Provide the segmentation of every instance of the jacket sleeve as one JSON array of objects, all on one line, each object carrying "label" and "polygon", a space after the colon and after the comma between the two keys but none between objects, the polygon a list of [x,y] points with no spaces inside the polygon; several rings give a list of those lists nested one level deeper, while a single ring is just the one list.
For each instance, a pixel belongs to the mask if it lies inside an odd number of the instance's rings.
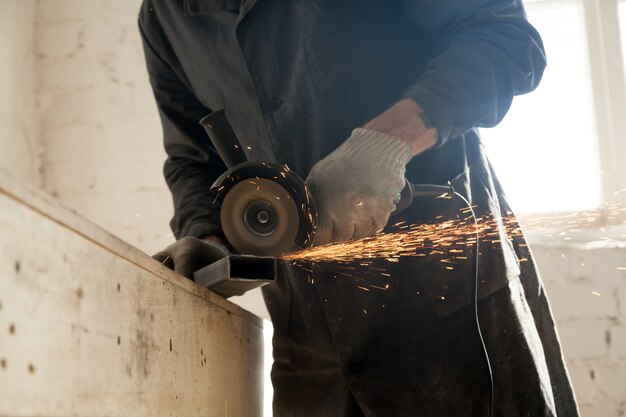
[{"label": "jacket sleeve", "polygon": [[211,111],[202,105],[181,79],[185,76],[175,72],[159,53],[164,44],[162,39],[154,40],[159,44],[159,48],[154,47],[148,34],[154,32],[153,28],[146,28],[140,17],[139,24],[150,81],[154,93],[163,128],[165,149],[168,156],[164,165],[164,176],[173,197],[174,207],[174,215],[170,222],[170,226],[177,240],[185,236],[222,235],[219,217],[219,208],[214,205],[215,197],[210,188],[215,179],[225,171],[226,167],[211,144],[206,133],[199,124],[199,120]]},{"label": "jacket sleeve", "polygon": [[429,61],[426,70],[416,83],[405,92],[404,98],[411,98],[423,107],[429,122],[439,129],[440,145],[450,138],[458,136],[475,127],[492,127],[501,121],[511,105],[513,96],[531,91],[539,84],[546,63],[542,40],[537,32],[527,20],[522,0],[401,0],[406,15],[426,39],[441,39],[444,45],[440,53]]}]

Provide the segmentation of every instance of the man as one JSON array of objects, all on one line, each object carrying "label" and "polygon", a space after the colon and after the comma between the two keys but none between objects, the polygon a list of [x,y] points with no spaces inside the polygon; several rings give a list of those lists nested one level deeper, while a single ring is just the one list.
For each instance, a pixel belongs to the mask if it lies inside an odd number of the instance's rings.
[{"label": "man", "polygon": [[[393,264],[383,259],[349,265],[316,263],[311,280],[303,268],[285,264],[279,280],[262,291],[274,325],[274,412],[275,416],[484,416],[492,405],[496,416],[578,416],[578,412],[547,301],[524,240],[508,236],[501,217],[509,208],[474,129],[496,125],[506,113],[514,96],[535,89],[546,62],[540,37],[527,21],[520,0],[292,0],[144,1],[139,20],[150,77],[163,124],[166,151],[165,176],[174,198],[175,212],[171,226],[179,240],[156,257],[186,276],[205,264],[228,253],[209,186],[226,169],[197,121],[213,110],[223,109],[252,159],[286,164],[309,183],[319,209],[320,221],[316,245],[368,236],[387,224],[405,179],[422,184],[451,184],[475,206],[476,215],[491,217],[496,238],[480,249],[478,278],[474,274],[471,245],[452,269],[442,267],[437,255],[403,258]],[[458,199],[423,199],[393,219],[415,224],[455,218],[466,206]],[[479,320],[492,370],[488,368],[476,325],[472,292],[477,284]]]}]

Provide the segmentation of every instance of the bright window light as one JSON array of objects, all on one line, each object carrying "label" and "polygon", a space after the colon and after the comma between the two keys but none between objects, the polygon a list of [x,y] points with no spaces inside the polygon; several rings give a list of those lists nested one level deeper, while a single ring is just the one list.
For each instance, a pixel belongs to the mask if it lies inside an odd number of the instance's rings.
[{"label": "bright window light", "polygon": [[[626,1],[620,1],[618,5],[619,14],[620,32],[620,38],[622,49],[623,67],[626,71]],[[625,75],[626,77],[626,72]]]},{"label": "bright window light", "polygon": [[537,90],[531,94],[515,98],[511,109],[502,123],[494,128],[481,130],[485,147],[515,212],[540,213],[583,210],[600,207],[602,200],[601,171],[597,146],[597,138],[584,17],[581,2],[538,2],[528,4],[528,18],[542,35],[546,50],[548,65],[542,82]]}]

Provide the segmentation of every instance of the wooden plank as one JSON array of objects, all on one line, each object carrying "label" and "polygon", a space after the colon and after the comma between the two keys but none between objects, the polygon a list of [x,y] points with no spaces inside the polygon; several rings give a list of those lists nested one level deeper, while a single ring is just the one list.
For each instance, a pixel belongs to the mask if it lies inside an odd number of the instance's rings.
[{"label": "wooden plank", "polygon": [[168,270],[146,255],[64,208],[42,193],[24,188],[4,175],[0,174],[0,336],[0,416],[257,416],[262,414],[262,320],[205,289]]}]

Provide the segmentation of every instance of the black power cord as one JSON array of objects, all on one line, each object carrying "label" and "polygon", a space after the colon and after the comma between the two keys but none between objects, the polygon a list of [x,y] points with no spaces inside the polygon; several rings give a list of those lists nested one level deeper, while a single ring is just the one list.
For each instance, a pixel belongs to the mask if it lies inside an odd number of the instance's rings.
[{"label": "black power cord", "polygon": [[475,228],[474,263],[474,290],[472,295],[474,308],[474,313],[476,328],[483,351],[489,378],[489,392],[488,417],[493,417],[494,399],[494,383],[492,369],[488,351],[481,329],[480,324],[478,306],[478,291],[479,269],[479,229],[478,220],[473,208],[467,199],[461,194],[455,191],[451,185],[445,186],[430,184],[412,184],[407,182],[408,187],[404,188],[409,195],[407,197],[409,204],[405,204],[403,208],[408,206],[413,199],[419,197],[426,197],[437,198],[446,196],[459,198],[464,203],[471,213]]}]

